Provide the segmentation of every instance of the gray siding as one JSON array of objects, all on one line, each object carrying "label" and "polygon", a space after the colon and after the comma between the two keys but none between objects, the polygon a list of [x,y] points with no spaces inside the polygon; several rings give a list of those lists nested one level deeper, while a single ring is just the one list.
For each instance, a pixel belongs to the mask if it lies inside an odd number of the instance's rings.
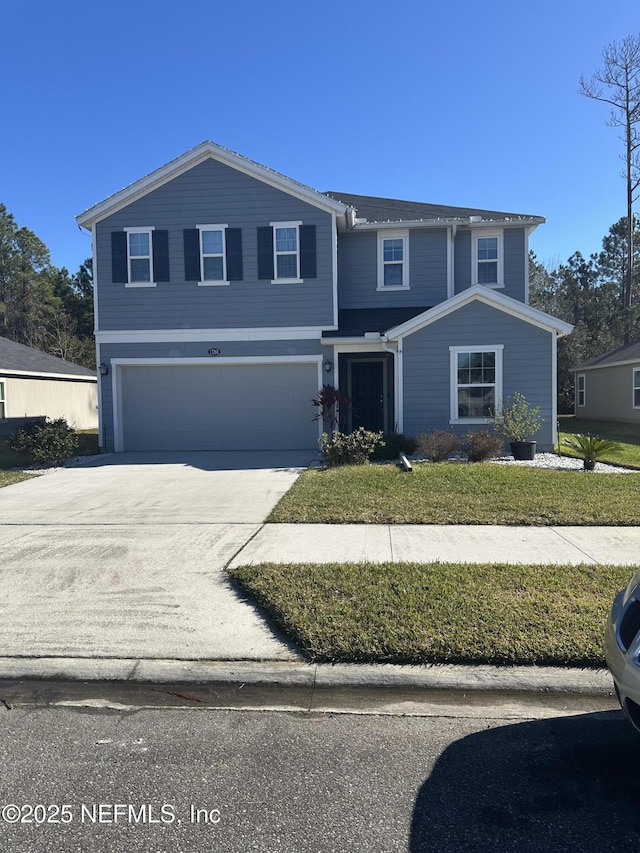
[{"label": "gray siding", "polygon": [[[526,237],[524,228],[505,228],[503,242],[503,269],[505,286],[497,291],[522,302],[526,301],[525,273],[527,260],[526,251]],[[455,243],[455,294],[471,286],[472,282],[472,236],[470,230],[458,231]]]},{"label": "gray siding", "polygon": [[[332,248],[334,237],[331,214],[315,207],[214,160],[207,160],[99,223],[97,227],[97,252],[98,306],[101,329],[224,328],[286,326],[333,326],[333,285]],[[317,242],[317,277],[300,284],[274,284],[257,278],[257,228],[273,222],[291,220],[315,225]],[[185,282],[183,229],[216,222],[242,229],[243,255],[243,280],[226,286],[200,287],[196,282]],[[111,231],[137,226],[152,226],[169,231],[170,281],[153,288],[130,288],[112,282],[111,257]]]},{"label": "gray siding", "polygon": [[624,365],[614,365],[609,367],[580,371],[576,375],[584,373],[586,380],[586,404],[583,408],[577,405],[577,378],[576,381],[576,401],[575,414],[579,417],[608,420],[616,420],[630,422],[640,422],[640,408],[633,408],[633,368],[640,369],[640,360],[634,364]]},{"label": "gray siding", "polygon": [[[212,341],[154,343],[102,344],[100,348],[100,361],[109,365],[111,358],[175,358],[179,364],[179,359],[190,358],[208,358],[208,348],[216,346],[221,350],[220,356],[224,358],[237,357],[316,355],[332,358],[332,350],[322,347],[319,340],[279,341],[231,341],[219,342]],[[102,398],[102,437],[106,451],[112,451],[114,444],[113,419],[112,371],[105,377],[100,377]],[[324,374],[326,382],[333,382],[333,374]],[[313,417],[314,411],[309,401],[309,418]],[[215,363],[215,357],[211,357],[211,361]]]},{"label": "gray siding", "polygon": [[470,429],[483,429],[479,425],[450,426],[450,346],[503,345],[503,397],[507,398],[516,391],[522,392],[532,406],[540,406],[544,423],[536,438],[540,449],[550,449],[552,442],[553,419],[552,396],[552,341],[550,333],[496,309],[476,302],[465,306],[404,339],[404,433],[414,436],[430,429],[452,429],[461,434]]},{"label": "gray siding", "polygon": [[407,306],[433,306],[447,298],[447,230],[443,229],[411,229],[409,240],[409,272],[410,290],[377,292],[377,232],[343,233],[339,235],[338,252],[339,308],[344,309]]}]

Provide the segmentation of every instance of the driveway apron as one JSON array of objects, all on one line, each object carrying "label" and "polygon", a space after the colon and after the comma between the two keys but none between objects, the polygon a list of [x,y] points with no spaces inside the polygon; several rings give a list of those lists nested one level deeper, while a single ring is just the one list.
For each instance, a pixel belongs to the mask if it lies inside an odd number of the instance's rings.
[{"label": "driveway apron", "polygon": [[87,465],[62,469],[0,490],[1,593],[0,598],[0,657],[81,657],[238,660],[295,659],[296,652],[270,630],[254,608],[231,586],[223,568],[260,528],[271,509],[314,457],[311,451],[287,453],[128,453],[106,456]]}]

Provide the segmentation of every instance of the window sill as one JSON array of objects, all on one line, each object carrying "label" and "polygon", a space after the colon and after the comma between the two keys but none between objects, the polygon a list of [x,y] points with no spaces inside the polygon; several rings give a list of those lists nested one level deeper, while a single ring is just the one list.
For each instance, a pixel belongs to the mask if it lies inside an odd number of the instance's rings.
[{"label": "window sill", "polygon": [[451,425],[481,424],[487,425],[489,418],[473,418],[460,418],[456,419],[450,418],[449,423]]},{"label": "window sill", "polygon": [[125,288],[149,288],[153,287],[154,288],[157,286],[155,282],[130,282],[125,284]]},{"label": "window sill", "polygon": [[199,281],[198,284],[199,287],[211,287],[230,286],[230,281],[214,280],[206,280],[204,281]]},{"label": "window sill", "polygon": [[276,279],[271,280],[271,284],[300,284],[304,282],[304,280],[300,278],[282,278]]},{"label": "window sill", "polygon": [[395,285],[391,286],[377,285],[377,292],[396,291],[406,291],[410,290],[410,285]]},{"label": "window sill", "polygon": [[506,288],[504,283],[483,284],[479,282],[476,282],[476,285],[480,284],[480,285],[489,289],[502,289]]}]

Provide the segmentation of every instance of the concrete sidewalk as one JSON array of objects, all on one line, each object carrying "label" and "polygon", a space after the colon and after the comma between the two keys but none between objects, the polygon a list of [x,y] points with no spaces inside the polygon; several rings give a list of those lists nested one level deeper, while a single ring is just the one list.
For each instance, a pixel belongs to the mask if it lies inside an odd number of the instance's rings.
[{"label": "concrete sidewalk", "polygon": [[266,562],[287,563],[358,562],[362,561],[383,562],[403,561],[420,562],[457,562],[472,563],[495,562],[547,564],[593,564],[640,565],[640,527],[521,527],[478,525],[380,525],[265,524],[232,560],[230,566]]}]

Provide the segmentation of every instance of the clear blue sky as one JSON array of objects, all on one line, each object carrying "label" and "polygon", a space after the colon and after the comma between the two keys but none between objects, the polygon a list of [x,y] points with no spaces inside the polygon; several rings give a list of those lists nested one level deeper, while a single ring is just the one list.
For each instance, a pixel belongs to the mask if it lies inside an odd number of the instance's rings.
[{"label": "clear blue sky", "polygon": [[90,252],[90,238],[78,230],[74,216],[208,138],[315,188],[542,215],[548,219],[532,236],[531,245],[542,262],[565,261],[574,251],[597,252],[610,225],[626,213],[619,133],[606,125],[607,107],[578,95],[578,80],[600,66],[604,46],[640,31],[640,6],[632,0],[538,0],[534,3],[492,0],[437,3],[430,0],[284,2],[192,0],[188,3],[145,0],[82,2],[75,0],[0,0],[0,52],[3,68],[1,88],[0,199],[20,224],[34,231],[49,247],[53,264],[75,271]]}]

